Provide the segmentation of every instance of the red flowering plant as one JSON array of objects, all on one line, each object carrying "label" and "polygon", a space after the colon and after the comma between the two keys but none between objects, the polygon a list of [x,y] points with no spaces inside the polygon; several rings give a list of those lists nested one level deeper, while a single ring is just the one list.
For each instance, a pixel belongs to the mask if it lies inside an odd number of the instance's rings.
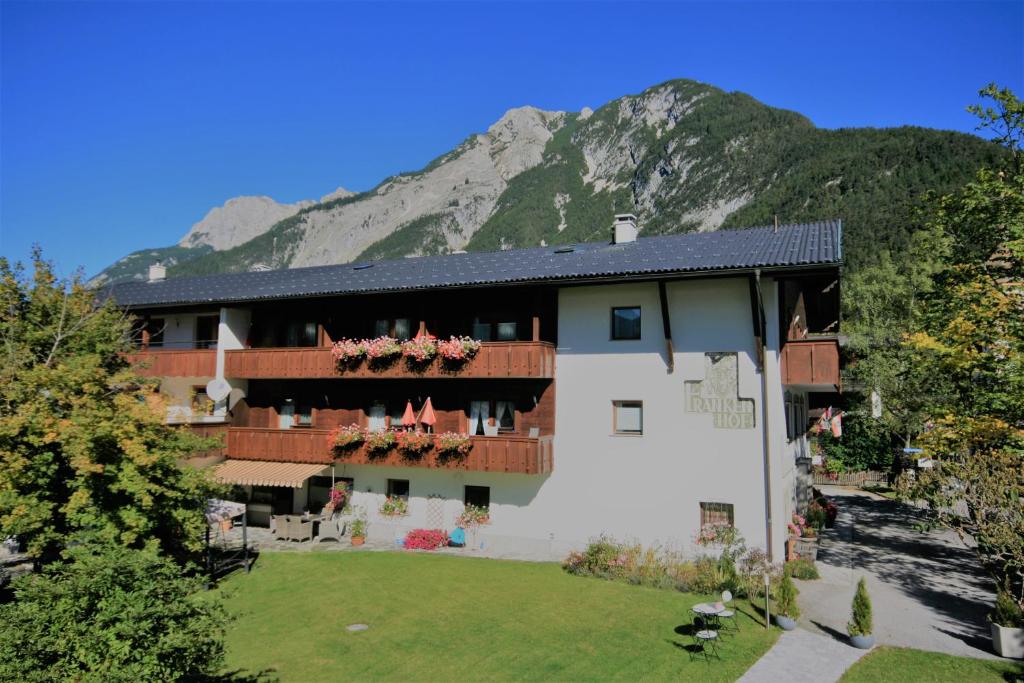
[{"label": "red flowering plant", "polygon": [[398,449],[408,456],[413,457],[419,457],[433,447],[433,436],[420,431],[400,431],[396,433],[396,438]]},{"label": "red flowering plant", "polygon": [[340,454],[346,453],[352,451],[365,441],[366,435],[364,431],[359,425],[352,424],[347,426],[340,426],[332,430],[328,438],[329,443],[332,449]]},{"label": "red flowering plant", "polygon": [[401,352],[407,363],[415,367],[422,367],[427,365],[436,357],[438,350],[436,339],[433,335],[419,335],[415,338],[401,343]]},{"label": "red flowering plant", "polygon": [[323,509],[322,516],[329,517],[336,509],[344,509],[350,493],[346,482],[338,482],[330,489],[329,498]]},{"label": "red flowering plant", "polygon": [[466,504],[463,513],[457,518],[456,523],[457,526],[465,529],[469,529],[490,523],[489,509],[485,507]]},{"label": "red flowering plant", "polygon": [[381,516],[392,518],[406,516],[408,513],[408,504],[405,499],[397,496],[388,496],[378,509]]},{"label": "red flowering plant", "polygon": [[356,365],[366,357],[367,353],[367,349],[364,341],[358,341],[344,338],[332,344],[331,354],[339,366],[352,367]]},{"label": "red flowering plant", "polygon": [[394,448],[397,442],[397,438],[395,432],[388,430],[379,430],[365,432],[365,442],[367,450],[371,454],[379,456],[384,454]]},{"label": "red flowering plant", "polygon": [[479,351],[481,347],[481,342],[470,337],[466,336],[457,337],[453,336],[448,340],[437,343],[437,350],[442,359],[446,364],[455,365],[459,365],[468,360],[473,358]]},{"label": "red flowering plant", "polygon": [[448,543],[448,534],[442,530],[415,529],[409,532],[406,536],[404,542],[404,548],[409,549],[432,550],[446,546]]},{"label": "red flowering plant", "polygon": [[402,347],[398,340],[389,336],[382,336],[362,342],[366,350],[366,355],[372,365],[379,366],[385,366],[399,357],[402,353]]},{"label": "red flowering plant", "polygon": [[468,455],[472,448],[472,442],[469,435],[455,432],[443,432],[435,436],[435,446],[439,454],[447,458],[462,458]]}]

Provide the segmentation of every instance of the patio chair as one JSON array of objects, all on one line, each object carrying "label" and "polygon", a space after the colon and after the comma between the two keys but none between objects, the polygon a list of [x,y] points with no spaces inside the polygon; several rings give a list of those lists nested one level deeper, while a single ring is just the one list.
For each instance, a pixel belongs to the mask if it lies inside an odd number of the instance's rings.
[{"label": "patio chair", "polygon": [[300,542],[312,539],[312,531],[313,525],[311,521],[303,519],[297,516],[290,516],[288,523],[289,530],[287,539]]},{"label": "patio chair", "polygon": [[333,516],[327,519],[322,519],[319,524],[318,534],[314,540],[315,545],[326,539],[334,539],[340,543],[346,530],[347,524],[340,516]]},{"label": "patio chair", "polygon": [[701,654],[705,658],[706,662],[710,662],[710,657],[714,657],[721,660],[718,651],[718,632],[705,628],[698,629],[698,623],[703,623],[702,620],[695,619],[692,625],[694,630],[692,634],[693,640],[693,645],[690,649],[690,657],[691,661]]},{"label": "patio chair", "polygon": [[289,516],[285,515],[275,515],[271,517],[270,523],[271,531],[275,540],[287,540],[290,532],[288,520]]},{"label": "patio chair", "polygon": [[729,604],[734,599],[731,591],[727,590],[722,593],[721,599],[726,609],[718,614],[719,622],[723,631],[728,629],[738,633],[739,629],[739,623],[737,617],[735,608]]}]

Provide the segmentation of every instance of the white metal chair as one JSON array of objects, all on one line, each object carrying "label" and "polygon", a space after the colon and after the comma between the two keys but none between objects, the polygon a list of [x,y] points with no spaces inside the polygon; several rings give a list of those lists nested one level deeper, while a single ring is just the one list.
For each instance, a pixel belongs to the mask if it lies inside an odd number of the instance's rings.
[{"label": "white metal chair", "polygon": [[719,620],[722,630],[728,629],[738,632],[739,630],[738,621],[735,608],[729,604],[733,599],[732,591],[726,590],[721,595],[722,602],[726,608],[718,614]]}]

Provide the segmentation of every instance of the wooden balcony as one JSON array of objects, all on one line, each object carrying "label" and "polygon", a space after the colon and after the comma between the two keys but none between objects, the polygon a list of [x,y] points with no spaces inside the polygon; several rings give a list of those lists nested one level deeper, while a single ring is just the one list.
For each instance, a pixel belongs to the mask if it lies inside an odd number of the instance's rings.
[{"label": "wooden balcony", "polygon": [[137,365],[139,374],[150,377],[211,377],[215,375],[216,369],[216,349],[151,349],[134,353],[128,356],[130,362]]},{"label": "wooden balcony", "polygon": [[229,424],[225,422],[220,423],[187,423],[192,432],[198,436],[206,438],[216,438],[220,440],[223,445],[206,450],[197,452],[192,455],[193,458],[224,458],[227,454],[227,437]]},{"label": "wooden balcony", "polygon": [[302,428],[288,429],[249,428],[231,427],[228,433],[228,454],[231,459],[246,459],[331,465],[333,462],[385,466],[528,474],[546,474],[553,471],[553,437],[547,436],[534,438],[518,436],[472,437],[473,448],[469,455],[460,460],[440,460],[434,449],[416,459],[405,458],[401,452],[395,449],[382,456],[371,456],[362,448],[338,457],[328,445],[329,430],[307,429]]},{"label": "wooden balcony", "polygon": [[339,368],[328,347],[252,349],[226,351],[225,357],[225,377],[248,379],[286,379],[347,377],[363,379],[380,378],[554,378],[555,348],[550,342],[485,342],[474,358],[458,366],[446,366],[438,357],[424,368],[411,368],[401,357],[385,368],[373,368],[365,361],[352,368]]},{"label": "wooden balcony", "polygon": [[841,383],[838,339],[834,337],[787,340],[782,349],[780,361],[782,382],[785,385],[799,385],[818,386],[825,390],[834,390],[839,388]]}]

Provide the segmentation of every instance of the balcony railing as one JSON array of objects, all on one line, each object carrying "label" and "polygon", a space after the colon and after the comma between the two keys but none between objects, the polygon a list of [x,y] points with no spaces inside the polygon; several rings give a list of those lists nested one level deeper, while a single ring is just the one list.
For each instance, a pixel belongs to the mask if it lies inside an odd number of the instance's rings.
[{"label": "balcony railing", "polygon": [[361,378],[554,378],[555,346],[548,342],[485,342],[475,357],[457,366],[447,366],[437,357],[424,368],[410,368],[401,357],[385,368],[370,367],[366,361],[352,368],[339,367],[327,347],[297,348],[277,348],[234,350],[225,352],[225,376],[249,379],[281,379],[346,377]]},{"label": "balcony railing", "polygon": [[223,445],[219,446],[192,454],[191,458],[214,458],[218,457],[222,458],[227,455],[227,445],[228,423],[188,423],[189,429],[198,436],[206,438],[216,438],[220,440]]},{"label": "balcony railing", "polygon": [[407,458],[396,448],[382,456],[372,456],[363,448],[339,456],[328,445],[330,431],[315,429],[279,429],[231,427],[228,433],[228,457],[235,459],[243,459],[322,464],[343,463],[472,471],[530,474],[545,474],[553,471],[553,436],[534,437],[510,436],[472,437],[473,449],[464,459],[439,459],[436,451],[432,450],[417,458]]},{"label": "balcony railing", "polygon": [[838,340],[834,337],[819,337],[787,341],[782,349],[780,360],[782,383],[786,385],[815,385],[831,388],[840,386],[840,365]]},{"label": "balcony railing", "polygon": [[212,349],[190,349],[184,350],[158,349],[150,349],[129,354],[128,358],[132,363],[137,365],[139,374],[154,377],[212,377],[216,371],[216,357],[217,351]]}]

